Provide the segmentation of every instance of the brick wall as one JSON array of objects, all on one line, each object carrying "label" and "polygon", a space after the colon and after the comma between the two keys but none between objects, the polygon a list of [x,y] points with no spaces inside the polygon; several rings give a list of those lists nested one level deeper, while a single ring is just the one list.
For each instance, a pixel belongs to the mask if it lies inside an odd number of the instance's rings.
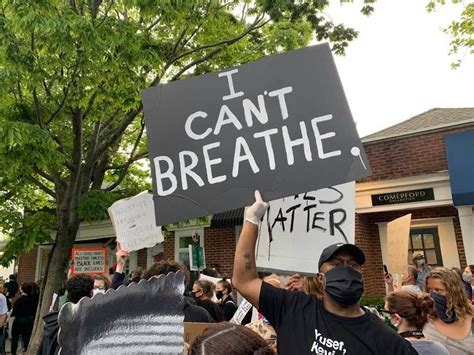
[{"label": "brick wall", "polygon": [[206,262],[208,266],[215,264],[218,271],[221,275],[229,277],[232,275],[233,267],[233,263],[236,245],[235,228],[204,228],[204,237],[206,257]]},{"label": "brick wall", "polygon": [[26,253],[21,254],[18,261],[18,276],[17,281],[20,285],[24,282],[28,282],[37,281],[35,278],[36,269],[37,255],[37,246],[30,251]]},{"label": "brick wall", "polygon": [[147,269],[147,249],[145,248],[137,251],[137,266],[140,267],[145,270]]},{"label": "brick wall", "polygon": [[444,144],[444,136],[451,133],[460,132],[473,129],[474,125],[468,127],[453,129],[448,129],[444,131],[430,133],[426,133],[422,135],[408,137],[373,143],[363,143],[373,175],[363,180],[364,182],[377,180],[392,179],[437,172],[448,169]]},{"label": "brick wall", "polygon": [[380,242],[378,234],[378,229],[376,232],[377,225],[373,224],[370,219],[370,215],[366,214],[356,214],[355,223],[355,244],[362,249],[366,257],[366,262],[363,268],[363,272],[365,288],[365,293],[370,294],[385,295],[385,288],[383,279],[382,258]]},{"label": "brick wall", "polygon": [[168,233],[165,234],[163,245],[164,253],[166,258],[172,260],[174,260],[175,254],[175,231]]}]

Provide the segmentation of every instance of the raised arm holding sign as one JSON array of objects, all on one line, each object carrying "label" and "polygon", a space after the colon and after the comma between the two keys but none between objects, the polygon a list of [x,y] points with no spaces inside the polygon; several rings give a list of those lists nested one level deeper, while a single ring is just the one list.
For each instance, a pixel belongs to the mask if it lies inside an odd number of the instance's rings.
[{"label": "raised arm holding sign", "polygon": [[399,354],[416,354],[415,350],[403,339],[386,326],[377,316],[360,307],[359,302],[364,290],[361,268],[365,261],[365,254],[354,244],[337,243],[326,247],[318,258],[318,250],[314,255],[318,260],[318,271],[316,275],[325,286],[324,295],[322,300],[302,292],[289,291],[274,287],[258,279],[256,270],[255,251],[259,223],[269,205],[261,199],[260,193],[256,192],[254,204],[246,210],[244,225],[236,249],[233,281],[235,286],[248,301],[255,306],[277,331],[278,341],[278,354],[330,353],[343,355],[347,353],[364,354],[368,353]]}]

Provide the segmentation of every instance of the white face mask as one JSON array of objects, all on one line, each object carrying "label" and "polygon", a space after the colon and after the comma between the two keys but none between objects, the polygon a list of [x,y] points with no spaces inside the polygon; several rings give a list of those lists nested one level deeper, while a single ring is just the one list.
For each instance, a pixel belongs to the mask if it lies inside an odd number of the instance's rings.
[{"label": "white face mask", "polygon": [[462,277],[462,278],[465,282],[470,283],[472,279],[472,274],[466,273],[468,272],[463,272]]},{"label": "white face mask", "polygon": [[103,289],[94,288],[93,290],[93,294],[95,297],[95,295],[100,293],[101,294],[105,294],[105,290]]},{"label": "white face mask", "polygon": [[421,265],[420,266],[425,264],[425,259],[423,258],[421,259],[417,259],[416,262],[417,265]]}]

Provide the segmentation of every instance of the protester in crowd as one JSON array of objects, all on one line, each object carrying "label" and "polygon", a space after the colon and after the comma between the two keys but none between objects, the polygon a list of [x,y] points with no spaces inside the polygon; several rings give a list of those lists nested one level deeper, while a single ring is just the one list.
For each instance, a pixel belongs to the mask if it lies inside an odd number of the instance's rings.
[{"label": "protester in crowd", "polygon": [[[417,284],[418,270],[414,266],[410,265],[408,267],[407,274],[402,276],[401,284],[399,289],[407,291],[411,291],[415,293],[421,294],[423,292]],[[384,279],[387,285],[388,292],[394,291],[394,285],[393,276],[389,273],[385,273]]]},{"label": "protester in crowd", "polygon": [[235,301],[232,296],[232,290],[233,292],[232,285],[225,279],[221,279],[216,285],[215,291],[217,299],[218,299],[218,303],[222,310],[227,321],[231,320],[237,310],[237,306]]},{"label": "protester in crowd", "polygon": [[134,283],[138,283],[141,279],[143,274],[143,270],[141,267],[137,267],[131,274],[129,279],[129,283],[136,282]]},{"label": "protester in crowd", "polygon": [[472,301],[472,287],[469,279],[465,272],[459,268],[455,267],[452,267],[451,270],[455,272],[458,276],[462,283],[469,301]]},{"label": "protester in crowd", "polygon": [[[143,275],[143,279],[148,279],[154,276],[165,275],[171,272],[175,272],[182,271],[185,276],[184,284],[187,285],[190,277],[188,270],[184,264],[169,260],[161,260],[163,261],[153,263],[147,271]],[[184,296],[184,308],[183,308],[185,316],[184,321],[187,322],[212,322],[214,321],[208,311],[201,307],[197,306],[193,298]],[[117,244],[116,256],[117,260],[116,268],[112,279],[111,288],[115,289],[123,285],[125,277],[123,271],[129,255],[128,252],[121,250],[119,244]]]},{"label": "protester in crowd", "polygon": [[417,278],[416,285],[423,291],[424,291],[425,283],[425,279],[426,275],[431,269],[427,263],[424,254],[418,252],[413,254],[413,266],[416,268],[417,272]]},{"label": "protester in crowd", "polygon": [[468,265],[464,270],[462,277],[464,281],[469,283],[471,286],[471,299],[473,306],[474,304],[474,275],[473,277],[474,269],[474,265]]},{"label": "protester in crowd", "polygon": [[3,293],[4,293],[4,288],[3,284],[0,284],[0,351],[3,355],[4,354],[6,335],[6,331],[8,316],[8,311],[9,311],[7,303],[7,299]]},{"label": "protester in crowd", "polygon": [[16,280],[16,275],[14,274],[10,274],[9,277],[9,281],[7,281],[4,285],[5,290],[6,288],[6,297],[11,300],[15,297],[18,291],[19,287],[19,286]]},{"label": "protester in crowd", "polygon": [[212,267],[213,268],[205,268],[201,273],[201,274],[212,277],[216,278],[220,278],[221,277],[216,268]]},{"label": "protester in crowd", "polygon": [[[59,312],[52,312],[43,317],[44,327],[44,332],[42,341],[37,353],[37,355],[53,355],[57,354],[59,349],[57,339],[59,329],[58,318]],[[68,279],[66,283],[67,299],[68,302],[77,303],[84,297],[93,297],[94,280],[91,276],[84,274],[79,274]]]},{"label": "protester in crowd", "polygon": [[95,295],[99,293],[104,293],[110,288],[110,284],[111,282],[108,276],[104,274],[99,274],[94,276],[94,282],[93,295]]},{"label": "protester in crowd", "polygon": [[424,293],[416,293],[412,291],[404,290],[398,290],[388,294],[385,299],[385,310],[390,316],[390,322],[397,330],[398,334],[410,342],[417,352],[421,355],[449,355],[448,351],[444,346],[437,342],[425,339],[423,333],[423,328],[428,321],[428,317],[431,313],[434,306],[434,302],[428,294]]},{"label": "protester in crowd", "polygon": [[34,319],[38,302],[37,294],[35,292],[35,287],[34,283],[25,282],[21,285],[20,292],[21,296],[14,302],[11,316],[15,317],[12,328],[11,354],[15,355],[17,351],[19,338],[22,338],[24,348],[22,352],[26,352],[28,347],[34,323]]},{"label": "protester in crowd", "polygon": [[223,311],[219,305],[215,304],[212,300],[214,293],[214,284],[209,281],[205,280],[196,280],[193,284],[192,294],[195,300],[197,305],[207,310],[213,319],[217,322],[225,321],[226,319],[225,315]]},{"label": "protester in crowd", "polygon": [[325,287],[323,300],[301,292],[295,292],[273,287],[258,278],[256,269],[255,248],[258,235],[258,226],[268,207],[257,191],[255,195],[257,201],[244,211],[245,220],[235,253],[233,280],[234,287],[265,316],[276,329],[278,338],[278,351],[279,355],[312,353],[357,354],[416,354],[410,343],[401,338],[375,315],[360,307],[359,302],[364,290],[361,268],[365,261],[364,253],[355,245],[341,243],[332,245],[324,249],[319,259],[317,276]]},{"label": "protester in crowd", "polygon": [[206,329],[202,335],[195,339],[189,351],[190,355],[208,355],[227,354],[238,355],[261,354],[259,355],[273,354],[273,352],[264,340],[257,334],[244,326],[227,323],[220,324]]},{"label": "protester in crowd", "polygon": [[429,292],[434,301],[434,314],[424,328],[424,334],[426,338],[439,342],[445,346],[451,354],[471,354],[474,348],[474,338],[472,331],[473,310],[472,309],[464,288],[457,274],[453,271],[443,267],[438,267],[426,275],[426,291]]},{"label": "protester in crowd", "polygon": [[205,280],[196,280],[193,285],[192,292],[193,296],[197,299],[204,300],[206,299],[211,301],[214,295],[214,285],[212,282]]}]

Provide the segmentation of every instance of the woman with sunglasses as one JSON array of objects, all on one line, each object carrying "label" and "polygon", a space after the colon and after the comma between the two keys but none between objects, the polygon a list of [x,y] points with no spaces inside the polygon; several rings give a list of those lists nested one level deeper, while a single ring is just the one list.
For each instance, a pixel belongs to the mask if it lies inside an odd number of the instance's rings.
[{"label": "woman with sunglasses", "polygon": [[423,332],[424,327],[428,321],[428,317],[434,306],[434,302],[428,294],[418,294],[411,291],[402,290],[398,290],[388,294],[385,299],[385,312],[390,315],[390,322],[397,330],[398,334],[410,342],[413,347],[419,354],[426,355],[449,355],[448,351],[444,346],[437,342],[425,339]]}]

